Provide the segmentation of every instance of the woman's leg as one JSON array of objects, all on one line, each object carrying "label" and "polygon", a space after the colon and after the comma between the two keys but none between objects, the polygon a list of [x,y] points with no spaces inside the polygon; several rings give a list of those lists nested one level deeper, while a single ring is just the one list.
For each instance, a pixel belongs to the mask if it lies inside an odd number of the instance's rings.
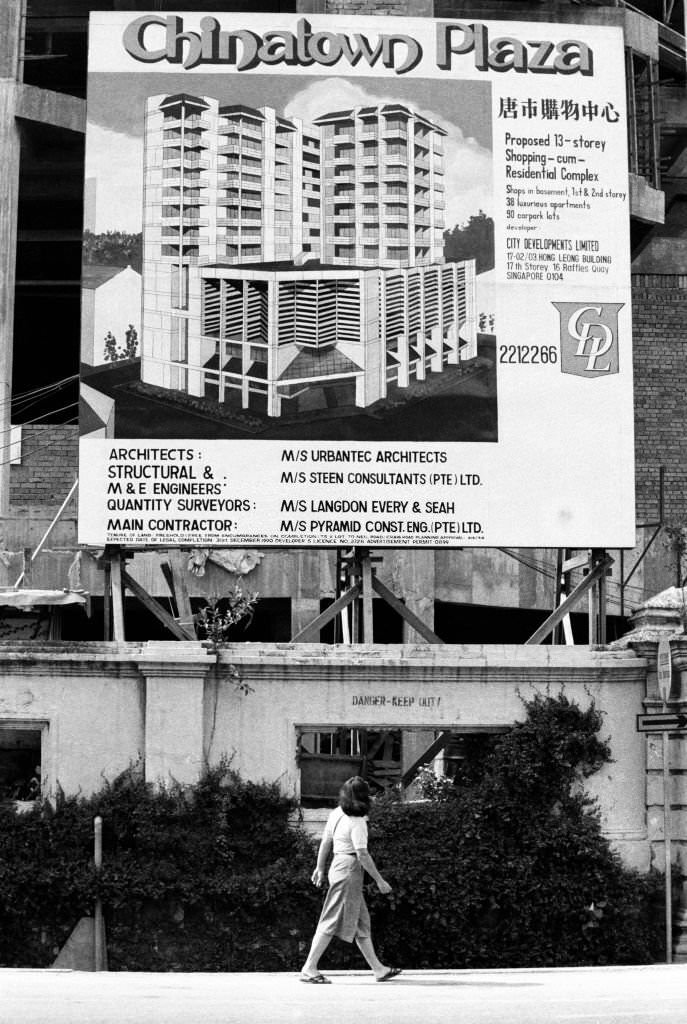
[{"label": "woman's leg", "polygon": [[319,972],[318,968],[319,960],[327,948],[331,941],[332,935],[324,933],[318,928],[315,932],[309,953],[301,971],[302,975],[310,977],[317,975]]},{"label": "woman's leg", "polygon": [[381,977],[387,973],[389,968],[382,963],[377,956],[371,937],[356,937],[356,943],[357,945],[376,977]]}]

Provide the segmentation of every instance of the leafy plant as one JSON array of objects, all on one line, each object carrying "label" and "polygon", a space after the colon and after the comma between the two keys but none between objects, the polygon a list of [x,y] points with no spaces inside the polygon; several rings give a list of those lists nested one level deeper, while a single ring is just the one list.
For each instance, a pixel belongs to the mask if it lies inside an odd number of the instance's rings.
[{"label": "leafy plant", "polygon": [[[466,772],[455,787],[436,786],[425,772],[429,799],[411,804],[387,797],[376,802],[371,815],[372,853],[393,888],[391,897],[369,894],[375,938],[383,959],[410,967],[500,967],[646,963],[662,957],[661,878],[626,869],[603,835],[597,808],[578,783],[611,759],[609,742],[598,737],[603,718],[592,702],[585,710],[563,695],[538,695],[524,703],[526,715]],[[88,799],[61,796],[54,807],[44,802],[27,814],[18,814],[12,804],[0,804],[0,966],[48,966],[80,916],[91,912],[96,894],[101,895],[106,913],[109,963],[114,970],[294,970],[302,963],[321,907],[321,895],[309,882],[316,852],[312,841],[293,821],[295,802],[281,794],[278,784],[245,782],[226,761],[206,772],[198,784],[157,791],[143,780],[137,765]],[[104,865],[99,877],[92,867],[93,817],[103,817]],[[338,943],[327,952],[326,965],[361,966],[358,952]]]},{"label": "leafy plant", "polygon": [[[385,802],[376,807],[372,818],[373,854],[394,888],[391,899],[369,894],[383,957],[417,967],[503,967],[652,962],[661,957],[662,927],[656,904],[661,880],[627,869],[602,833],[598,809],[578,784],[612,758],[609,743],[598,736],[603,717],[593,703],[585,710],[562,694],[556,697],[537,695],[525,703],[526,718],[502,737],[480,764],[480,775],[467,771],[460,785],[448,791],[425,777],[426,803]],[[417,920],[426,922],[425,929],[417,929]]]},{"label": "leafy plant", "polygon": [[444,232],[444,258],[448,261],[456,261],[474,258],[476,262],[476,273],[481,273],[494,268],[494,220],[481,209],[478,214],[474,214],[464,223]]},{"label": "leafy plant", "polygon": [[225,641],[230,630],[233,626],[245,620],[247,626],[251,621],[258,598],[258,593],[245,594],[238,582],[228,594],[211,598],[195,617],[196,632],[200,639],[205,639],[215,644],[221,643]]},{"label": "leafy plant", "polygon": [[116,339],[112,332],[108,331],[104,339],[104,358],[106,362],[116,362],[119,358],[117,350],[117,344]]},{"label": "leafy plant", "polygon": [[[54,809],[46,803],[27,815],[18,815],[9,804],[0,809],[0,902],[3,924],[0,934],[0,963],[4,966],[48,966],[80,916],[91,913],[97,893],[105,906],[109,965],[113,970],[224,970],[295,969],[301,962],[318,914],[320,897],[309,880],[315,855],[312,840],[290,821],[295,803],[282,795],[277,785],[242,781],[226,762],[207,772],[196,786],[154,790],[133,768],[90,798],[61,798]],[[99,877],[92,866],[93,818],[98,813],[103,819],[104,864]]]}]

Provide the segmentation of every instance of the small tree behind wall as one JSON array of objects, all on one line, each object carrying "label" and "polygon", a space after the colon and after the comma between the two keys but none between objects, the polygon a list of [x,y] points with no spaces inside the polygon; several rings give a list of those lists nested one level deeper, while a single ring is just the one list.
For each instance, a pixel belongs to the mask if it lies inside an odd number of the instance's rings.
[{"label": "small tree behind wall", "polygon": [[115,362],[118,360],[117,345],[116,339],[112,332],[108,331],[104,339],[104,358],[106,362]]}]

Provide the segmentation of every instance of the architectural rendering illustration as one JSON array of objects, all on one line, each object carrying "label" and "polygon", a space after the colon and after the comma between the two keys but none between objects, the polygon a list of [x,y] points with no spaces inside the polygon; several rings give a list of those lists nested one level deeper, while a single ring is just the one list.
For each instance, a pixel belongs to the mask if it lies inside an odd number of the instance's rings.
[{"label": "architectural rendering illustration", "polygon": [[443,259],[444,208],[443,141],[447,130],[406,105],[397,102],[322,113],[312,124],[280,116],[270,106],[256,108],[183,93],[148,97],[144,138],[143,295],[141,365],[142,382],[277,416],[331,402],[366,408],[387,397],[390,386],[403,389],[477,354],[474,260],[449,263]]}]

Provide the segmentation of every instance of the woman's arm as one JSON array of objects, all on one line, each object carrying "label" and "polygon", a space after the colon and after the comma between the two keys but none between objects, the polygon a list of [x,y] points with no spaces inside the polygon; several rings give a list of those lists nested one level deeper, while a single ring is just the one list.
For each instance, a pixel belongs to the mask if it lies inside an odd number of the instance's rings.
[{"label": "woman's arm", "polygon": [[311,877],[312,882],[318,887],[322,886],[325,876],[327,862],[332,849],[332,841],[331,837],[324,835],[320,843],[318,854],[316,867]]},{"label": "woman's arm", "polygon": [[372,857],[367,849],[357,849],[356,854],[359,862],[363,868],[374,880],[380,893],[387,894],[391,892],[392,887],[381,875],[378,870]]}]

